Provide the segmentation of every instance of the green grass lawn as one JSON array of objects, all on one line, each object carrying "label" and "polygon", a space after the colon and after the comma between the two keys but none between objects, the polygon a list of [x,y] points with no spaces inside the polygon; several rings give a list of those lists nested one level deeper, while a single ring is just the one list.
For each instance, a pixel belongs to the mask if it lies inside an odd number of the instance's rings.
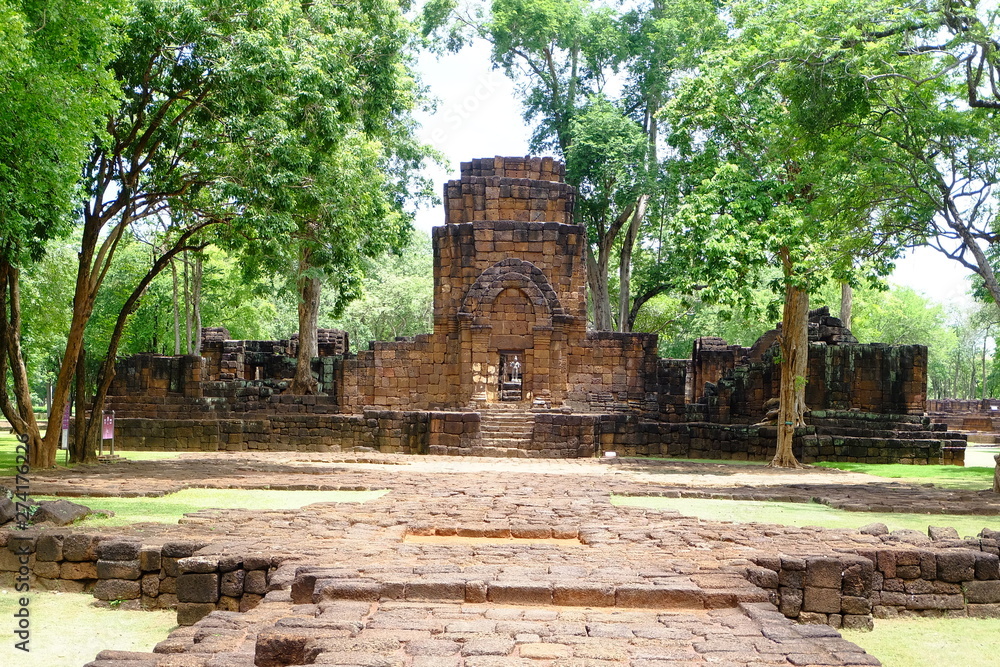
[{"label": "green grass lawn", "polygon": [[791,503],[719,500],[692,498],[636,497],[611,495],[612,505],[679,511],[683,515],[714,521],[769,523],[792,526],[819,526],[827,528],[848,528],[855,529],[873,522],[884,522],[890,529],[907,528],[926,533],[928,525],[955,527],[962,536],[976,536],[985,526],[1000,531],[1000,517],[980,517],[964,515],[935,515],[867,512],[847,512],[816,503]]},{"label": "green grass lawn", "polygon": [[[98,512],[114,511],[114,516],[89,518],[75,525],[84,527],[121,526],[142,522],[175,523],[186,513],[207,509],[244,509],[265,510],[296,509],[313,503],[330,502],[364,502],[376,499],[386,494],[388,490],[360,491],[298,491],[226,489],[187,489],[160,497],[121,498],[117,497],[92,497],[70,498],[74,502],[85,505]],[[40,496],[38,500],[53,499]]]},{"label": "green grass lawn", "polygon": [[[18,442],[15,436],[5,433],[0,436],[0,476],[11,476],[15,475],[16,459],[16,453],[15,449]],[[129,460],[160,460],[178,458],[179,452],[137,451],[127,451],[115,450],[117,454]],[[72,467],[76,464],[64,464],[66,455],[65,451],[58,451],[55,462],[60,466]]]},{"label": "green grass lawn", "polygon": [[13,613],[18,610],[20,594],[8,589],[0,591],[0,617],[6,620],[0,624],[0,665],[24,667],[77,667],[92,660],[102,650],[151,651],[154,645],[165,638],[176,625],[176,611],[130,611],[95,608],[89,605],[95,601],[92,595],[43,592],[31,593],[29,599],[30,640],[28,653],[15,649],[14,624]]},{"label": "green grass lawn", "polygon": [[992,667],[997,665],[1000,652],[1000,620],[963,618],[949,619],[918,619],[875,620],[874,632],[842,631],[844,638],[859,645],[882,662],[884,667]]},{"label": "green grass lawn", "polygon": [[818,462],[816,466],[843,470],[919,484],[933,483],[941,488],[950,488],[976,490],[992,488],[994,472],[993,468],[983,467],[963,467],[947,465],[932,465],[874,464],[835,462]]}]

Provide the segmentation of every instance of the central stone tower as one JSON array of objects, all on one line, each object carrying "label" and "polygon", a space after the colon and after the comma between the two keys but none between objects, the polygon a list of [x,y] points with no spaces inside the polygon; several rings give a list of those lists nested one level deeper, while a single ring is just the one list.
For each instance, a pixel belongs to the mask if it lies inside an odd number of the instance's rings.
[{"label": "central stone tower", "polygon": [[508,402],[527,404],[563,402],[568,384],[568,351],[586,336],[585,256],[586,229],[572,223],[575,189],[563,182],[564,165],[550,158],[494,157],[462,163],[460,179],[447,182],[444,189],[446,225],[433,229],[434,257],[434,334],[448,336],[450,355],[457,355],[460,405],[481,405]]}]

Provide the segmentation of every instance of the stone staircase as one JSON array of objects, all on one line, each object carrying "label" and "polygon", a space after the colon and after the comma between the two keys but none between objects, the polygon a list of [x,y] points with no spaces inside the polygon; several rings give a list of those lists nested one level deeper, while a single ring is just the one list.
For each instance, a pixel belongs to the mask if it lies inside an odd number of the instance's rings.
[{"label": "stone staircase", "polygon": [[517,453],[529,450],[533,433],[535,415],[520,408],[492,407],[481,412],[480,433],[480,447],[476,448],[484,456],[524,456]]}]

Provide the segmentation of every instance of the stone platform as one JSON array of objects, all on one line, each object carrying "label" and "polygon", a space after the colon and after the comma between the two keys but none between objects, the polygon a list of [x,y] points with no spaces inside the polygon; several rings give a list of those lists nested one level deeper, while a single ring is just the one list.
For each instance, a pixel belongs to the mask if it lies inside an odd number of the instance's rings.
[{"label": "stone platform", "polygon": [[[123,463],[32,474],[32,494],[99,495],[162,494],[189,487],[300,489],[389,489],[389,494],[364,504],[318,503],[296,510],[202,510],[173,525],[141,524],[122,529],[34,529],[22,535],[0,534],[0,576],[12,576],[6,555],[15,544],[32,549],[33,588],[137,590],[127,606],[174,607],[183,626],[149,653],[103,652],[93,667],[239,667],[294,664],[483,666],[488,665],[871,665],[879,662],[839,636],[833,626],[869,627],[874,618],[911,615],[1000,617],[1000,559],[995,538],[964,540],[945,534],[918,544],[898,536],[808,527],[702,521],[671,512],[612,506],[609,495],[716,494],[751,488],[765,495],[857,500],[881,480],[826,468],[787,472],[762,467],[668,461],[610,464],[592,460],[467,459],[366,454],[186,454],[179,460]],[[932,493],[942,502],[979,503],[965,492],[895,485],[892,503],[918,512]],[[455,537],[455,544],[411,541],[407,536]],[[1000,529],[996,519],[984,517],[984,528]]]}]

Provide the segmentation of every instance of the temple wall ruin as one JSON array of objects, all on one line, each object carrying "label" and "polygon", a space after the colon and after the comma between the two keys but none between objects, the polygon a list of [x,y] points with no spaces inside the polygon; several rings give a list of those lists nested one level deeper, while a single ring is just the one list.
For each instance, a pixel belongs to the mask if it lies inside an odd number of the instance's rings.
[{"label": "temple wall ruin", "polygon": [[[434,269],[433,333],[371,344],[352,356],[344,332],[319,330],[319,356],[312,361],[320,396],[291,396],[284,393],[294,370],[297,341],[233,341],[223,329],[204,330],[202,357],[135,356],[120,363],[107,406],[117,411],[119,447],[229,450],[262,449],[325,451],[362,447],[408,453],[544,457],[591,456],[605,449],[625,454],[765,459],[775,440],[772,426],[763,423],[781,382],[775,343],[781,331],[773,329],[748,349],[711,337],[695,341],[691,360],[659,359],[655,334],[587,331],[586,317],[586,229],[572,222],[575,191],[563,181],[564,165],[549,158],[494,158],[462,163],[460,177],[444,185],[445,224],[433,229]],[[929,463],[961,461],[962,437],[924,423],[927,353],[923,346],[860,345],[827,311],[811,312],[808,397],[811,424],[796,436],[799,459]]]}]

